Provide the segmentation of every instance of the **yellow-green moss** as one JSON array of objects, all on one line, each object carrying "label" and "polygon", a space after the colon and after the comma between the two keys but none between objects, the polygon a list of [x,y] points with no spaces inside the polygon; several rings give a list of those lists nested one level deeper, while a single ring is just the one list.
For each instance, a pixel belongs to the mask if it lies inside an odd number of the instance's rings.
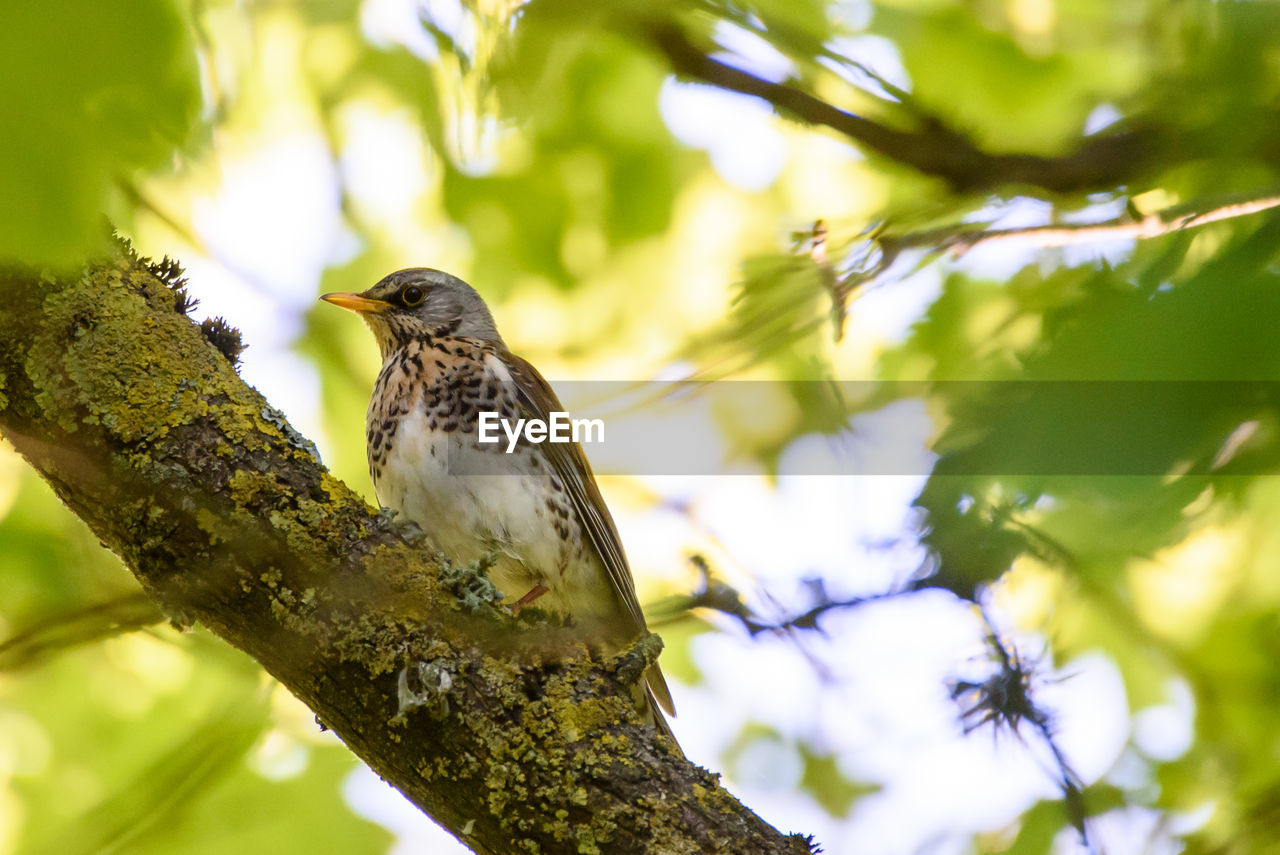
[{"label": "yellow-green moss", "polygon": [[244,469],[238,469],[231,476],[228,482],[228,487],[232,500],[242,506],[249,504],[257,500],[260,494],[275,487],[275,480],[270,476]]},{"label": "yellow-green moss", "polygon": [[23,367],[35,387],[37,403],[47,412],[57,414],[59,426],[68,432],[76,430],[77,415],[90,424],[100,424],[124,442],[160,438],[171,428],[207,414],[207,406],[196,387],[210,368],[197,354],[185,353],[183,346],[189,339],[178,325],[190,323],[175,314],[171,322],[160,322],[142,293],[166,287],[149,277],[132,278],[126,288],[118,270],[99,268],[90,275],[99,281],[80,284],[106,296],[88,306],[77,288],[53,291],[46,297],[42,308],[40,333],[34,340]]},{"label": "yellow-green moss", "polygon": [[225,542],[225,536],[222,530],[224,523],[223,518],[206,508],[201,508],[196,511],[196,522],[201,531],[207,533],[209,537],[208,541],[210,545],[216,545]]}]

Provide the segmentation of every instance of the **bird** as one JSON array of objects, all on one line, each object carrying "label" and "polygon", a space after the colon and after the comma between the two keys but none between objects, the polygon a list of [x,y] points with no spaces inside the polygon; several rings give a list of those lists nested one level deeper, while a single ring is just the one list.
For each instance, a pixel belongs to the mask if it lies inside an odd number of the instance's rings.
[{"label": "bird", "polygon": [[[481,414],[492,412],[512,424],[519,418],[548,420],[551,414],[566,411],[550,385],[528,361],[509,351],[482,296],[462,279],[433,268],[407,268],[390,274],[365,291],[325,293],[320,299],[358,314],[373,332],[383,360],[366,414],[367,461],[379,503],[422,528],[439,549],[456,561],[488,564],[489,578],[516,610],[532,604],[572,621],[590,639],[616,652],[646,633],[647,628],[618,529],[605,503],[582,446],[576,442],[519,442],[509,454],[506,442],[481,442]],[[675,715],[670,691],[656,663],[648,668],[635,700],[644,717],[677,752],[681,750],[663,714]]]}]

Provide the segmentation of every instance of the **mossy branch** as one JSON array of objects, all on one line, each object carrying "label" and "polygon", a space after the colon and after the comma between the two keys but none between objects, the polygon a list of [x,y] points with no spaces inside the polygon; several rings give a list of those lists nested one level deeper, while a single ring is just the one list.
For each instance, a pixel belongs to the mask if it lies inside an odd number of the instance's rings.
[{"label": "mossy branch", "polygon": [[0,272],[5,307],[0,316],[0,430],[103,542],[123,558],[149,596],[176,620],[199,622],[253,658],[312,709],[365,763],[476,852],[808,853],[807,839],[782,835],[726,793],[713,776],[672,753],[636,715],[627,682],[638,677],[626,654],[603,662],[564,631],[514,620],[483,597],[461,597],[467,574],[425,555],[420,539],[375,511],[322,467],[311,448],[256,391],[241,382],[226,354],[226,333],[210,337],[187,317],[175,266],[149,264],[122,246],[116,256],[68,277],[11,270]]}]

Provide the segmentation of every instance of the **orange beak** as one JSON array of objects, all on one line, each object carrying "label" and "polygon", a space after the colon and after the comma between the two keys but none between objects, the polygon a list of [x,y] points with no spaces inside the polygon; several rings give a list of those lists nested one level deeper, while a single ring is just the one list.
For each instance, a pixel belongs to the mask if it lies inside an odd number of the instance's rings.
[{"label": "orange beak", "polygon": [[321,296],[320,299],[340,307],[360,314],[374,312],[382,312],[391,308],[391,304],[384,301],[367,298],[356,293],[348,292],[332,292]]}]

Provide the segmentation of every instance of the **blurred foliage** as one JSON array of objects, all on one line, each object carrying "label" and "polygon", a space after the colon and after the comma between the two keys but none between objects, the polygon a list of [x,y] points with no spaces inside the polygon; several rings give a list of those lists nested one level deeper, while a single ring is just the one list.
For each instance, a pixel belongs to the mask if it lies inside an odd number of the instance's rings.
[{"label": "blurred foliage", "polygon": [[[342,803],[339,784],[358,764],[336,739],[321,737],[308,710],[267,681],[252,662],[201,631],[182,634],[164,627],[120,635],[119,609],[132,601],[112,594],[137,591],[129,576],[32,473],[22,472],[20,494],[0,527],[4,558],[0,632],[6,640],[45,617],[33,658],[7,655],[31,650],[30,644],[0,653],[0,850],[28,853],[175,852],[275,851],[378,850],[390,841],[388,833],[355,816]],[[154,623],[154,605],[133,622]],[[85,607],[102,603],[117,606],[110,612]],[[4,452],[7,469],[15,463],[13,452]]]},{"label": "blurred foliage", "polygon": [[81,0],[51,4],[12,2],[0,5],[0,115],[5,116],[6,130],[0,137],[0,192],[7,203],[0,207],[0,258],[65,266],[103,247],[110,231],[103,213],[117,197],[115,182],[139,170],[159,167],[191,139],[200,101],[197,65],[190,28],[180,5],[170,0],[136,0],[110,5]]},{"label": "blurred foliage", "polygon": [[[426,263],[465,274],[495,306],[507,339],[554,379],[741,378],[779,381],[772,427],[720,419],[728,446],[751,451],[767,473],[798,438],[850,430],[852,417],[918,399],[934,419],[937,464],[917,500],[934,585],[991,602],[1049,640],[1057,658],[1104,649],[1121,670],[1133,710],[1167,703],[1170,684],[1189,685],[1196,706],[1193,744],[1172,758],[1129,745],[1144,784],[1095,783],[1085,790],[1091,814],[1142,807],[1170,819],[1213,810],[1184,829],[1187,851],[1256,852],[1277,846],[1274,706],[1280,698],[1280,545],[1277,541],[1280,365],[1280,216],[1258,214],[1145,241],[938,258],[922,250],[852,297],[844,339],[833,336],[828,271],[788,236],[828,222],[832,270],[843,277],[866,267],[881,235],[971,223],[1096,221],[1280,185],[1280,6],[1269,2],[858,0],[423,2],[332,0],[299,4],[150,0],[98,3],[0,4],[0,191],[0,258],[60,266],[93,254],[109,217],[147,249],[201,262],[204,276],[252,288],[221,294],[250,322],[255,290],[284,305],[285,356],[301,356],[323,380],[317,428],[333,471],[370,496],[359,435],[376,355],[358,325],[309,303],[318,291],[360,289],[396,267]],[[33,658],[0,662],[0,851],[378,851],[388,837],[340,805],[336,783],[355,761],[289,714],[248,663],[202,636],[152,629],[65,651],[145,621],[77,624]],[[720,80],[676,81],[658,35],[673,28],[708,55],[934,145],[967,138],[982,152],[1063,158],[1105,135],[1142,134],[1091,187],[1060,194],[1031,181],[957,193],[945,160],[929,174],[746,96],[705,100]],[[135,593],[130,577],[9,453],[0,457],[0,640]],[[876,784],[857,780],[818,734],[796,739],[751,722],[724,757],[732,768],[759,743],[798,758],[794,786],[832,816],[847,816]],[[1045,853],[1070,825],[1059,803],[1032,803],[1016,825],[976,841],[979,848]],[[209,214],[232,195],[231,180],[268,185],[271,228],[260,257],[243,248],[262,238],[260,221]],[[707,678],[690,647],[703,623],[665,627],[670,672],[692,682]],[[818,380],[885,380],[879,393],[845,400]],[[337,210],[331,223],[304,192],[319,182]],[[905,323],[886,307],[904,292],[920,306]],[[318,147],[321,171],[290,172],[311,150]],[[666,569],[667,592],[693,583]],[[271,767],[281,750],[306,766]],[[639,566],[641,586],[664,568]]]}]

